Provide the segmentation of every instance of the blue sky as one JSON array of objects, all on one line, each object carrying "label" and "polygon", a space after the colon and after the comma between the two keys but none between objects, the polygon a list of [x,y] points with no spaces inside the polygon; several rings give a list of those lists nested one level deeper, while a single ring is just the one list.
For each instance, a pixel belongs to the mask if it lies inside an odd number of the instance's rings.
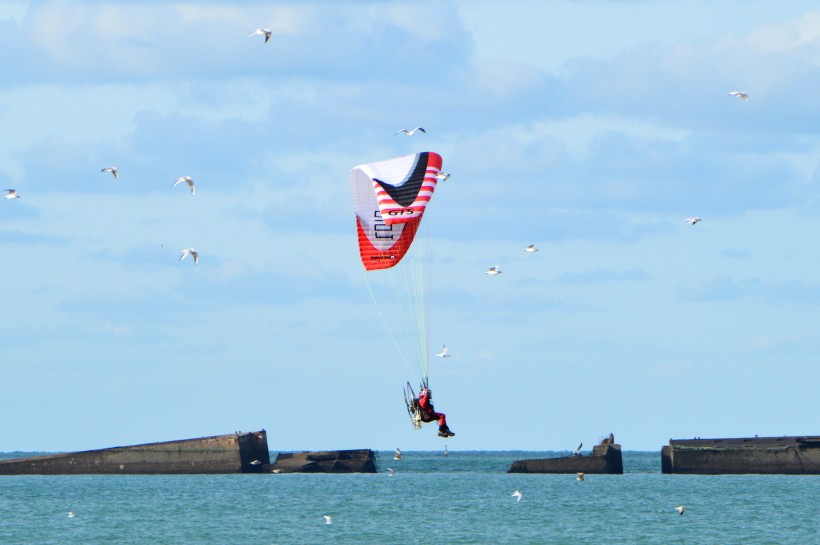
[{"label": "blue sky", "polygon": [[[819,229],[820,107],[813,91],[820,86],[820,11],[814,2],[616,0],[347,2],[121,2],[5,2],[0,9],[0,186],[18,189],[20,200],[0,199],[0,281],[4,287],[0,325],[0,405],[5,415],[0,451],[88,449],[266,428],[272,450],[364,448],[443,449],[432,425],[417,433],[407,421],[399,389],[410,377],[378,321],[358,259],[348,173],[354,165],[424,150],[438,151],[452,177],[436,192],[429,214],[435,213],[431,347],[447,344],[454,357],[430,362],[437,408],[447,413],[456,437],[447,440],[448,449],[573,449],[581,440],[588,446],[612,432],[627,450],[656,450],[671,437],[817,434],[809,391],[818,380],[820,279],[813,236]],[[172,181],[187,174],[197,182],[196,197]],[[392,136],[399,128],[425,126],[428,135]],[[200,251],[200,264],[176,259],[189,246]],[[260,26],[274,31],[270,43],[247,35]],[[726,95],[737,88],[750,93],[748,103]],[[493,264],[505,272],[494,278],[483,274]],[[692,228],[683,219],[694,214],[704,219]],[[100,168],[118,165],[119,181]]]}]

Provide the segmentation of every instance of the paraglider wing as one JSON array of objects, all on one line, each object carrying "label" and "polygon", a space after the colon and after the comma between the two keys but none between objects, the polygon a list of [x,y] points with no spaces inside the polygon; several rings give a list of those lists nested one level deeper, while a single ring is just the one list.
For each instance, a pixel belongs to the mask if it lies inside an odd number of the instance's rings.
[{"label": "paraglider wing", "polygon": [[350,180],[356,216],[360,255],[366,271],[394,267],[409,250],[426,207],[436,187],[438,174],[442,166],[441,156],[433,152],[423,152],[383,161],[359,165],[353,168],[350,174]]}]

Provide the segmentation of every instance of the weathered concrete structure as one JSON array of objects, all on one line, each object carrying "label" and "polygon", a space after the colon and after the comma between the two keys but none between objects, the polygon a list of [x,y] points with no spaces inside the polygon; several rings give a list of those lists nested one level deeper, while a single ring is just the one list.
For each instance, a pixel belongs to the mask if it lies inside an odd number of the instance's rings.
[{"label": "weathered concrete structure", "polygon": [[695,474],[820,474],[820,436],[788,437],[695,439],[683,440],[670,440],[669,445],[661,448],[662,473]]},{"label": "weathered concrete structure", "polygon": [[279,473],[303,472],[308,473],[376,473],[375,456],[374,452],[368,449],[329,451],[286,453],[279,453],[274,463],[264,470]]},{"label": "weathered concrete structure", "polygon": [[599,474],[623,474],[623,469],[621,445],[605,441],[593,448],[592,454],[588,456],[576,455],[555,458],[520,460],[514,461],[508,472],[513,473],[576,473]]},{"label": "weathered concrete structure", "polygon": [[270,463],[266,432],[262,430],[257,432],[241,433],[120,447],[61,454],[56,454],[0,461],[0,475],[41,474],[205,474],[252,472],[261,472],[264,466]]}]

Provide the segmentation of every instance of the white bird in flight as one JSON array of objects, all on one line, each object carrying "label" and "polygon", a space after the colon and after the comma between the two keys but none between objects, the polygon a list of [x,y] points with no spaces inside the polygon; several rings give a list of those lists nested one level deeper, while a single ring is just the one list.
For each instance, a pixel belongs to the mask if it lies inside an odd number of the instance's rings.
[{"label": "white bird in flight", "polygon": [[693,226],[697,223],[702,221],[701,218],[697,217],[691,217],[685,219],[686,222]]},{"label": "white bird in flight", "polygon": [[115,166],[109,166],[111,167],[106,167],[102,169],[101,168],[101,172],[109,172],[116,178],[114,179],[118,179],[118,168]]},{"label": "white bird in flight", "polygon": [[497,265],[496,265],[487,270],[486,273],[488,275],[497,275],[502,273],[502,272]]},{"label": "white bird in flight", "polygon": [[265,37],[265,43],[267,43],[272,35],[272,31],[270,29],[264,28],[258,28],[247,37],[251,37],[255,35],[264,35]]},{"label": "white bird in flight", "polygon": [[523,495],[522,494],[519,490],[515,490],[512,494],[512,496],[516,498],[516,501],[521,501]]},{"label": "white bird in flight", "polygon": [[437,181],[441,182],[445,181],[450,177],[449,173],[440,172],[436,174]]},{"label": "white bird in flight", "polygon": [[442,350],[440,353],[436,354],[436,357],[444,358],[451,357],[451,356],[448,349],[445,344]]},{"label": "white bird in flight", "polygon": [[189,186],[192,197],[195,193],[195,183],[190,176],[184,176],[179,178],[173,183],[172,187],[174,187],[178,184],[184,182]]},{"label": "white bird in flight", "polygon": [[749,97],[748,93],[741,91],[732,91],[727,94],[739,98],[745,101],[748,101]]},{"label": "white bird in flight", "polygon": [[394,476],[396,471],[394,468],[387,467],[388,475],[389,476]]},{"label": "white bird in flight", "polygon": [[681,515],[683,515],[686,509],[684,505],[681,505],[675,508],[675,510]]},{"label": "white bird in flight", "polygon": [[533,243],[526,248],[525,249],[526,252],[534,253],[539,251],[538,248],[537,249]]},{"label": "white bird in flight", "polygon": [[67,513],[67,517],[70,518],[74,518],[76,515],[76,513],[72,511],[70,511]]},{"label": "white bird in flight", "polygon": [[190,254],[192,256],[195,264],[198,264],[198,252],[193,249],[194,248],[188,248],[190,249],[185,249],[181,251],[181,256],[178,261],[181,261]]},{"label": "white bird in flight", "polygon": [[395,135],[393,136],[403,133],[407,134],[409,136],[413,136],[417,131],[426,134],[426,130],[421,127],[417,127],[413,129],[402,129],[393,134]]},{"label": "white bird in flight", "polygon": [[327,525],[332,524],[333,519],[332,516],[326,515],[324,515],[325,523]]},{"label": "white bird in flight", "polygon": [[20,197],[15,189],[6,189],[7,194],[5,196],[6,199],[15,199],[20,198]]}]

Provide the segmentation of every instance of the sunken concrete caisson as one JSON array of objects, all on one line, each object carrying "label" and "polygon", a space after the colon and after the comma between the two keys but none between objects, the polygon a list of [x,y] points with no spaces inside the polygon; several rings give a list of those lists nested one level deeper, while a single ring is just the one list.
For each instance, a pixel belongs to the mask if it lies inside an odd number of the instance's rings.
[{"label": "sunken concrete caisson", "polygon": [[519,460],[515,461],[509,469],[508,473],[553,473],[622,474],[623,472],[621,445],[613,443],[615,439],[611,436],[594,447],[590,456],[574,455],[554,458]]},{"label": "sunken concrete caisson", "polygon": [[706,439],[670,440],[668,445],[661,448],[662,473],[694,474],[820,474],[820,436],[790,436],[784,437],[724,438]]},{"label": "sunken concrete caisson", "polygon": [[76,474],[201,474],[260,473],[270,461],[266,432],[262,431],[231,434],[86,451],[13,459],[0,461],[0,475],[38,474],[43,475]]},{"label": "sunken concrete caisson", "polygon": [[369,449],[325,451],[285,453],[279,453],[274,463],[269,467],[264,470],[279,473],[376,473],[375,456],[374,452]]}]

